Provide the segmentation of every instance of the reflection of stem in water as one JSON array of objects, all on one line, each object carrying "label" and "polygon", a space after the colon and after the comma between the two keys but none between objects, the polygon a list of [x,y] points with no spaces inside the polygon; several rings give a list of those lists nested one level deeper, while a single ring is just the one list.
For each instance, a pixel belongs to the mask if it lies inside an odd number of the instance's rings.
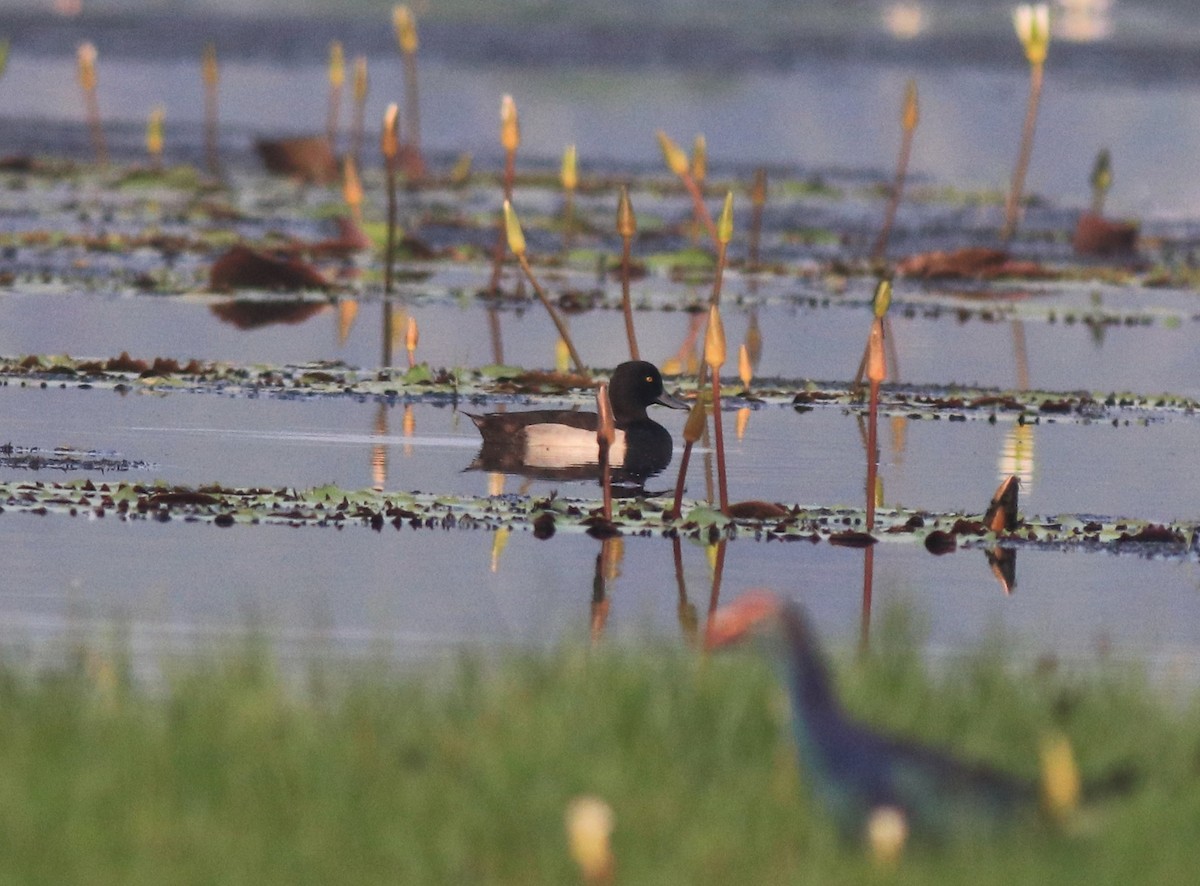
[{"label": "reflection of stem in water", "polygon": [[869,642],[872,602],[873,602],[873,571],[874,545],[868,545],[864,550],[864,565],[860,625],[860,638],[859,647],[860,653],[865,653],[869,648]]},{"label": "reflection of stem in water", "polygon": [[1022,320],[1012,320],[1011,324],[1014,360],[1015,364],[1018,390],[1028,390],[1029,384],[1029,377],[1028,360],[1024,324]]},{"label": "reflection of stem in water", "polygon": [[393,363],[393,317],[394,311],[392,303],[385,298],[383,306],[382,335],[382,352],[381,365],[385,367],[391,367]]},{"label": "reflection of stem in water", "polygon": [[[415,432],[415,415],[413,411],[411,403],[405,404],[402,420],[402,436],[407,440],[413,439]],[[411,443],[406,443],[402,450],[404,455],[410,457],[414,451]]]},{"label": "reflection of stem in water", "polygon": [[672,544],[675,574],[678,592],[677,615],[684,638],[690,643],[695,644],[698,636],[698,619],[695,607],[688,599],[682,556],[682,545],[680,537],[676,534],[672,539]]},{"label": "reflection of stem in water", "polygon": [[602,638],[609,611],[608,582],[619,576],[619,564],[624,549],[620,538],[614,537],[602,540],[600,550],[596,556],[593,584],[593,591],[590,610],[590,633],[593,644]]},{"label": "reflection of stem in water", "polygon": [[1001,481],[1010,476],[1015,476],[1019,479],[1020,485],[1026,495],[1033,490],[1035,459],[1033,429],[1030,425],[1017,424],[1012,426],[1005,434],[998,464],[998,476]]},{"label": "reflection of stem in water", "polygon": [[710,618],[719,606],[720,593],[724,567],[727,539],[723,539],[715,544],[716,549],[713,567],[712,582],[708,612]]},{"label": "reflection of stem in water", "polygon": [[496,307],[489,307],[487,310],[489,333],[491,345],[493,364],[502,365],[504,361],[504,354],[499,312]]},{"label": "reflection of stem in water", "polygon": [[[376,492],[383,492],[386,486],[388,470],[388,453],[386,444],[382,443],[372,445],[371,454],[371,460],[373,488]],[[373,431],[376,436],[383,437],[388,436],[388,407],[386,403],[380,402],[377,407]]]}]

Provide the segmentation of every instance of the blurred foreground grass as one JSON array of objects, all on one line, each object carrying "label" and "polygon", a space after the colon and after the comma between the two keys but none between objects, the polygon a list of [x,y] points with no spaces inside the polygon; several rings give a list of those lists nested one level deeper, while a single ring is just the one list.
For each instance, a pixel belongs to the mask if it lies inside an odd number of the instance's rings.
[{"label": "blurred foreground grass", "polygon": [[1030,826],[988,843],[910,848],[897,870],[876,870],[860,848],[842,842],[809,799],[795,766],[783,695],[766,665],[752,651],[705,658],[675,649],[635,647],[557,653],[399,671],[393,666],[311,665],[302,678],[281,676],[270,656],[251,644],[236,654],[175,666],[163,685],[148,687],[128,680],[122,661],[91,652],[56,670],[34,674],[11,664],[0,669],[0,881],[29,883],[572,883],[579,877],[566,851],[562,816],[570,800],[584,793],[601,796],[614,810],[617,883],[1189,883],[1200,867],[1200,691],[1171,692],[1128,672],[1076,675],[1016,666],[989,655],[926,671],[909,642],[884,637],[867,659],[837,661],[848,707],[873,723],[953,747],[960,753],[1036,778],[1038,739],[1053,728],[1070,736],[1086,779],[1130,763],[1142,774],[1134,793],[1085,813],[1069,835]]}]

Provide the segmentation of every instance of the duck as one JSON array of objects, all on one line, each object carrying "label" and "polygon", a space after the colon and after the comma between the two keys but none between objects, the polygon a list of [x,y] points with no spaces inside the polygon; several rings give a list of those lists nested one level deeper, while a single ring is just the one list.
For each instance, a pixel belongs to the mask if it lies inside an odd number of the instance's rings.
[{"label": "duck", "polygon": [[[598,446],[596,438],[598,413],[571,409],[555,409],[469,415],[482,436],[483,446],[470,468],[552,480],[587,480],[599,478]],[[651,362],[638,360],[620,363],[611,375],[608,389],[617,434],[609,455],[614,484],[641,486],[648,479],[663,471],[670,463],[674,444],[670,432],[649,417],[647,409],[654,404],[684,410],[689,406],[666,392],[660,370]]]}]

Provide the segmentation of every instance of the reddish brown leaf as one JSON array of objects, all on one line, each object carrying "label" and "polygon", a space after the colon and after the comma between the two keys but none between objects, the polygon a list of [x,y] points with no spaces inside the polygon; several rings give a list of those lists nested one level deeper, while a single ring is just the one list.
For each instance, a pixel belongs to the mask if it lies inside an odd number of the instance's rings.
[{"label": "reddish brown leaf", "polygon": [[241,245],[236,245],[214,262],[210,270],[210,287],[217,292],[246,288],[292,291],[306,289],[330,290],[332,284],[319,270],[307,263],[293,257],[279,257]]}]

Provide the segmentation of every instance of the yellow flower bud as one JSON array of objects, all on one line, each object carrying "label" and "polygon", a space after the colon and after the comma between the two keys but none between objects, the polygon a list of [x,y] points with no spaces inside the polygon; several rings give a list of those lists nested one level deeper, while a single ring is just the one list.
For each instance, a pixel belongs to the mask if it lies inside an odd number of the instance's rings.
[{"label": "yellow flower bud", "polygon": [[739,377],[742,382],[745,389],[749,390],[753,375],[751,362],[747,348],[744,343],[739,346]]},{"label": "yellow flower bud", "polygon": [[406,334],[406,350],[410,355],[415,353],[419,342],[419,331],[417,322],[414,316],[408,315]]},{"label": "yellow flower bud", "polygon": [[519,258],[526,253],[526,241],[517,215],[510,202],[505,199],[503,206],[507,240],[510,251]]},{"label": "yellow flower bud", "polygon": [[626,186],[622,186],[619,198],[616,226],[618,234],[625,239],[631,239],[636,235],[637,227],[636,218]]},{"label": "yellow flower bud", "polygon": [[343,48],[341,42],[336,40],[331,42],[330,47],[329,70],[329,79],[332,88],[339,89],[343,86],[345,78],[345,61]]},{"label": "yellow flower bud", "polygon": [[676,175],[682,177],[687,174],[689,166],[687,155],[663,130],[658,130],[656,134],[666,165]]},{"label": "yellow flower bud", "polygon": [[210,42],[205,45],[202,54],[202,78],[204,83],[210,87],[215,87],[219,80],[219,69],[217,56],[217,52],[215,44]]},{"label": "yellow flower bud", "polygon": [[95,64],[97,57],[96,47],[90,42],[86,41],[79,45],[77,52],[78,76],[81,87],[88,92],[95,90],[97,83]]},{"label": "yellow flower bud", "polygon": [[398,115],[398,104],[390,103],[385,110],[381,141],[381,152],[390,165],[396,158],[399,150]]},{"label": "yellow flower bud", "polygon": [[892,294],[892,284],[890,280],[886,279],[881,279],[877,285],[873,298],[872,305],[873,312],[876,318],[882,318],[887,312],[890,306]]},{"label": "yellow flower bud", "polygon": [[899,861],[908,838],[909,828],[904,813],[895,807],[881,806],[872,811],[867,821],[867,840],[873,857],[876,863],[885,867],[894,867]]},{"label": "yellow flower bud", "polygon": [[761,207],[765,205],[767,197],[767,177],[766,170],[761,167],[756,169],[750,196],[752,204],[756,207]]},{"label": "yellow flower bud", "polygon": [[691,161],[691,173],[694,180],[697,184],[702,183],[705,179],[707,171],[707,159],[706,140],[704,135],[700,134],[695,137]]},{"label": "yellow flower bud", "polygon": [[915,130],[919,122],[919,106],[917,85],[915,79],[911,79],[907,82],[902,117],[902,126],[905,131]]},{"label": "yellow flower bud", "polygon": [[561,180],[563,188],[568,191],[574,191],[578,185],[577,162],[577,152],[575,144],[570,144],[565,149],[563,154],[561,170]]},{"label": "yellow flower bud", "polygon": [[695,444],[701,437],[705,427],[707,412],[703,396],[698,396],[690,411],[682,433],[685,442]]},{"label": "yellow flower bud", "polygon": [[712,369],[719,369],[726,362],[726,340],[719,309],[713,304],[710,308],[709,320],[705,340],[705,361]]},{"label": "yellow flower bud", "polygon": [[393,22],[398,42],[402,52],[407,55],[415,53],[418,48],[418,40],[414,16],[407,5],[396,5],[393,9]]},{"label": "yellow flower bud", "polygon": [[1065,819],[1077,809],[1081,792],[1081,779],[1070,742],[1064,735],[1056,734],[1043,739],[1040,750],[1042,794],[1047,810],[1058,819]]},{"label": "yellow flower bud", "polygon": [[518,149],[520,142],[520,134],[518,114],[515,103],[511,95],[506,94],[502,97],[501,110],[501,144],[506,152],[513,153]]},{"label": "yellow flower bud", "polygon": [[354,160],[348,154],[343,161],[343,196],[347,206],[356,212],[363,202],[363,190]]},{"label": "yellow flower bud", "polygon": [[614,863],[610,844],[614,821],[613,811],[609,805],[599,798],[585,796],[573,800],[568,807],[565,822],[570,854],[579,867],[585,883],[603,882],[611,876]]},{"label": "yellow flower bud", "polygon": [[717,228],[718,241],[723,245],[727,245],[732,240],[733,230],[733,192],[728,190],[724,203],[721,214],[718,221]]},{"label": "yellow flower bud", "polygon": [[884,349],[884,333],[882,320],[877,318],[873,321],[868,344],[868,356],[866,376],[871,383],[882,383],[886,378],[887,372],[886,359]]},{"label": "yellow flower bud", "polygon": [[359,56],[355,58],[354,67],[354,73],[353,88],[355,101],[360,104],[364,102],[367,96],[369,83],[368,74],[367,60],[365,56]]},{"label": "yellow flower bud", "polygon": [[147,152],[154,157],[161,157],[164,145],[164,131],[165,109],[162,105],[157,105],[151,110],[147,125],[146,140]]}]

